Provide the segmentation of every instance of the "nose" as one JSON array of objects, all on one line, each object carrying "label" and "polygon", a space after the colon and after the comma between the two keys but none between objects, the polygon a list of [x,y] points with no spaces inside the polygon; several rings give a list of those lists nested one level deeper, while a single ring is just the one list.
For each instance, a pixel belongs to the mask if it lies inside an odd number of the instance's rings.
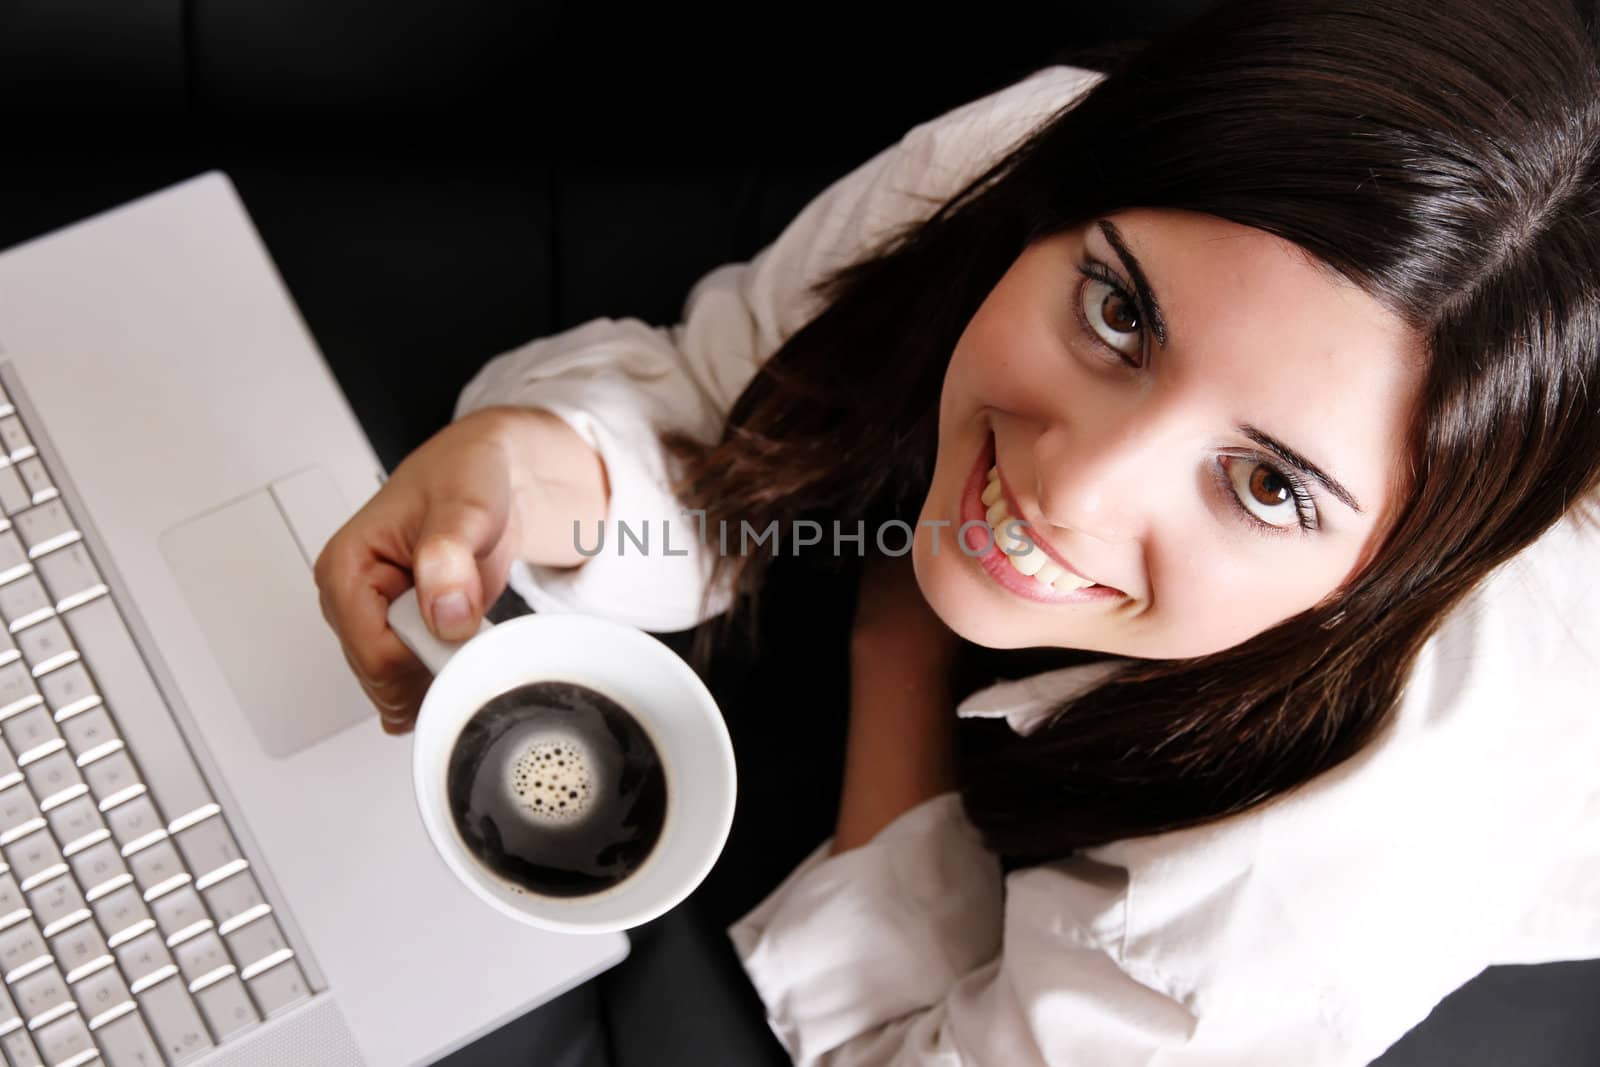
[{"label": "nose", "polygon": [[1109,544],[1140,539],[1156,514],[1160,495],[1174,496],[1161,456],[1172,451],[1172,425],[1152,406],[1144,411],[1116,410],[1102,412],[1098,418],[1079,410],[1076,418],[1052,420],[1036,440],[1034,448],[1035,494],[1042,521]]}]

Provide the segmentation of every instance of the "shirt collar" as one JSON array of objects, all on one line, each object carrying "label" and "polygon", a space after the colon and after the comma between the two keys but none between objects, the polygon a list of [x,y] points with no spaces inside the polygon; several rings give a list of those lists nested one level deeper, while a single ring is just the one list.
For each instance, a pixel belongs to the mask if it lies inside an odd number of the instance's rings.
[{"label": "shirt collar", "polygon": [[958,704],[957,715],[967,718],[1004,718],[1015,733],[1026,735],[1041,727],[1059,706],[1094,688],[1127,662],[1128,658],[1113,658],[1044,672],[1020,679],[1002,681],[972,694]]}]

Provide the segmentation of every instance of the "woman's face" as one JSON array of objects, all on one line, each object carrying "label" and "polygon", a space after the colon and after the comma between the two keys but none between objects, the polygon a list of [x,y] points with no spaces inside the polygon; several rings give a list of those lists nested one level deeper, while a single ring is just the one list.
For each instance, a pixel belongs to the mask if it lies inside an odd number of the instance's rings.
[{"label": "woman's face", "polygon": [[[995,648],[1054,646],[1153,658],[1198,657],[1231,647],[1324,600],[1358,572],[1390,526],[1405,476],[1404,437],[1425,369],[1420,341],[1376,301],[1279,237],[1210,216],[1169,210],[1131,210],[1030,245],[989,294],[957,342],[942,389],[936,469],[913,547],[916,573],[924,595],[946,624],[969,641]],[[1004,533],[1012,518],[1028,523],[1016,537]],[[969,522],[967,551],[954,538]]]}]

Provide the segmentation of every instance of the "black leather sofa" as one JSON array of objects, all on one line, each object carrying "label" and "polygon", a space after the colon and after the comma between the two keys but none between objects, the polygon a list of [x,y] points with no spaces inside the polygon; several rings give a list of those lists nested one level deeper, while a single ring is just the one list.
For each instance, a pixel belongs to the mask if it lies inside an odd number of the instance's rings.
[{"label": "black leather sofa", "polygon": [[[711,267],[754,254],[815,192],[916,123],[1058,59],[1093,66],[1117,43],[1172,32],[1206,0],[1154,0],[1124,4],[1011,4],[951,16],[822,4],[782,10],[716,3],[674,7],[496,0],[6,0],[0,13],[0,248],[216,166],[231,174],[308,323],[384,463],[391,468],[449,418],[457,391],[486,359],[521,342],[603,315],[672,323],[691,284]],[[449,1058],[449,1065],[752,1064],[783,1062],[723,944],[687,906],[639,932],[628,964]],[[1386,1067],[1575,1067],[1600,1061],[1600,962],[1493,968],[1450,997],[1379,1062]],[[721,667],[712,687],[726,708],[768,698],[759,683],[785,671],[785,664],[753,660]],[[796,821],[756,875],[776,879],[828,830],[824,816]],[[821,618],[846,608],[847,590],[806,590],[798,582],[778,595]],[[707,889],[729,907],[748,902],[713,878]],[[824,731],[817,752],[836,751],[842,739]]]}]

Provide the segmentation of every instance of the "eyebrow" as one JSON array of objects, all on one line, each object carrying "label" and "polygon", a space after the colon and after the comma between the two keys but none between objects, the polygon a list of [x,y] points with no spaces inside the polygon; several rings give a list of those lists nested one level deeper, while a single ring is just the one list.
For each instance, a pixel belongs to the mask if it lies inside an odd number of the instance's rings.
[{"label": "eyebrow", "polygon": [[1258,428],[1248,424],[1242,424],[1237,427],[1239,432],[1275,454],[1284,462],[1323,485],[1329,492],[1357,513],[1362,513],[1362,508],[1351,493],[1338,481],[1294,450]]},{"label": "eyebrow", "polygon": [[1121,261],[1124,268],[1131,277],[1139,300],[1151,320],[1151,325],[1159,344],[1165,346],[1167,335],[1166,323],[1158,300],[1138,260],[1130,250],[1117,227],[1109,219],[1098,219],[1097,225]]}]

